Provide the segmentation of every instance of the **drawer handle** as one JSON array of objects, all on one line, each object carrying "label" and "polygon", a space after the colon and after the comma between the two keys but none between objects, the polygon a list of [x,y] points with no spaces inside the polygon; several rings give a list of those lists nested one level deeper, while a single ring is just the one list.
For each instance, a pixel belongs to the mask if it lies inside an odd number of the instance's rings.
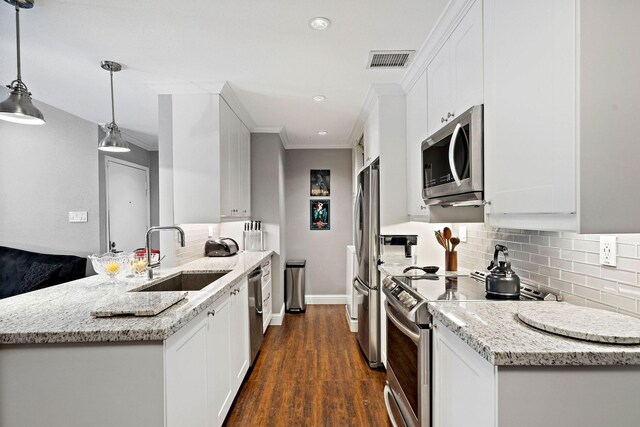
[{"label": "drawer handle", "polygon": [[209,311],[208,314],[210,316],[215,316],[215,310],[211,310],[213,311]]}]

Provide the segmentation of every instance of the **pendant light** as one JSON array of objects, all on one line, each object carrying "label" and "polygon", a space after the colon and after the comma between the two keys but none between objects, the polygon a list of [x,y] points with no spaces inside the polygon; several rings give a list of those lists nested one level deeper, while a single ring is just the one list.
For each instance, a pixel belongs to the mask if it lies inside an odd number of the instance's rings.
[{"label": "pendant light", "polygon": [[112,122],[107,127],[108,131],[107,134],[99,143],[98,149],[102,151],[113,152],[129,152],[130,150],[129,144],[124,140],[118,127],[115,122],[114,103],[113,80],[113,73],[121,71],[121,64],[107,60],[101,62],[101,68],[110,72],[111,92]]},{"label": "pendant light", "polygon": [[34,6],[34,0],[5,0],[5,2],[15,6],[16,26],[17,60],[17,78],[7,86],[10,90],[10,94],[8,98],[0,104],[0,119],[12,122],[24,124],[37,125],[46,124],[43,115],[33,104],[31,98],[31,94],[28,90],[27,86],[22,82],[21,77],[20,35],[19,26],[19,14],[20,8],[29,9]]}]

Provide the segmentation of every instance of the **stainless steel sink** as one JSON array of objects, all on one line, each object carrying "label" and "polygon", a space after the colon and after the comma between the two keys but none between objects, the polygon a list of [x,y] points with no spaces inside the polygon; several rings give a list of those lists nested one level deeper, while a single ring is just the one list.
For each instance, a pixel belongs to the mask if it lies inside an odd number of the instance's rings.
[{"label": "stainless steel sink", "polygon": [[227,272],[217,273],[193,273],[183,272],[176,276],[165,279],[147,287],[135,290],[135,292],[152,292],[175,291],[198,291],[227,274]]}]

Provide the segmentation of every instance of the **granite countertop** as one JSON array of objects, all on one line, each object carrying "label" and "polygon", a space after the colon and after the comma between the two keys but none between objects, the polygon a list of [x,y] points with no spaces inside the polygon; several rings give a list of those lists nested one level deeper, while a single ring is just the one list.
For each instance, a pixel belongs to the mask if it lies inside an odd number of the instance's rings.
[{"label": "granite countertop", "polygon": [[569,366],[608,365],[640,365],[640,345],[627,345],[596,343],[565,337],[536,329],[519,320],[517,314],[520,308],[526,307],[529,311],[534,304],[544,304],[545,309],[549,309],[555,303],[559,310],[562,306],[569,303],[543,302],[500,301],[502,302],[433,302],[428,304],[429,312],[447,328],[460,338],[490,363],[497,366]]},{"label": "granite countertop", "polygon": [[[165,340],[222,296],[224,292],[236,284],[252,270],[272,255],[272,251],[240,253],[236,256],[221,258],[202,258],[175,268],[154,270],[154,281],[138,278],[126,278],[115,284],[107,283],[108,278],[101,276],[93,276],[44,289],[0,300],[0,344],[23,344]],[[183,272],[228,272],[225,276],[199,291],[188,291],[186,298],[153,317],[124,316],[120,317],[94,318],[90,314],[97,302],[145,286]]]}]

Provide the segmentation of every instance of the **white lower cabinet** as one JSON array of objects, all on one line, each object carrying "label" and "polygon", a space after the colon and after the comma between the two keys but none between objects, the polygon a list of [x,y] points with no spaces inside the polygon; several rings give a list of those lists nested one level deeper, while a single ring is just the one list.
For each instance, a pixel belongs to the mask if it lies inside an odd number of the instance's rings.
[{"label": "white lower cabinet", "polygon": [[248,284],[244,277],[239,284],[167,340],[165,344],[166,412],[166,426],[221,426],[249,368]]},{"label": "white lower cabinet", "polygon": [[636,398],[640,381],[640,371],[637,366],[495,366],[487,361],[461,339],[436,320],[433,327],[432,369],[432,427],[566,427],[570,426],[591,427],[613,426],[620,427],[636,427],[640,418],[640,408]]}]

